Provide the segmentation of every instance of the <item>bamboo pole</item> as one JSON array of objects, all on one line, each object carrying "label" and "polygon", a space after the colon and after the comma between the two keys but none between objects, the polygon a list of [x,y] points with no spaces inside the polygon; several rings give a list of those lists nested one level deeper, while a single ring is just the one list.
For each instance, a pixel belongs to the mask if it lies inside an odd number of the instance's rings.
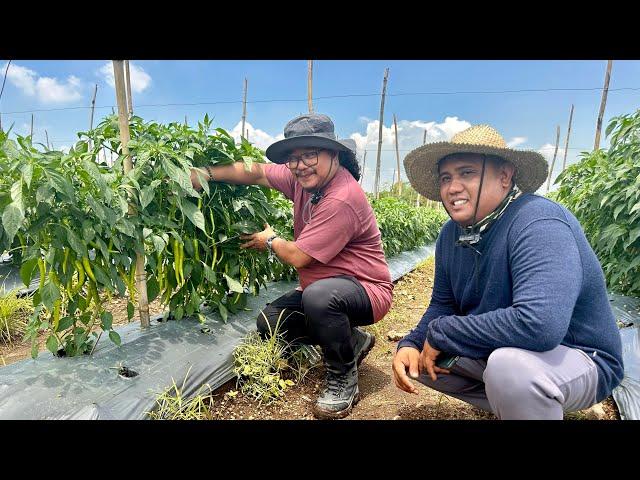
[{"label": "bamboo pole", "polygon": [[571,130],[572,120],[574,109],[574,105],[572,104],[571,106],[570,115],[566,140],[563,161],[562,171],[565,171],[564,170],[566,166],[566,161],[568,150],[570,136]]},{"label": "bamboo pole", "polygon": [[367,151],[365,148],[363,159],[363,165],[361,173],[360,182],[360,183],[362,186],[364,175],[366,163],[366,159]]},{"label": "bamboo pole", "polygon": [[379,121],[379,135],[377,153],[376,168],[375,173],[374,190],[375,198],[378,199],[379,197],[380,168],[381,162],[382,133],[384,114],[384,105],[386,93],[386,89],[388,78],[389,69],[387,67],[384,74],[382,94],[381,99],[380,116]]},{"label": "bamboo pole", "polygon": [[308,109],[311,114],[313,111],[312,96],[312,92],[313,70],[313,60],[308,60]]},{"label": "bamboo pole", "polygon": [[185,115],[184,119],[184,123],[186,127],[188,125],[187,116],[188,115]]},{"label": "bamboo pole", "polygon": [[[113,62],[117,101],[120,131],[120,136],[124,158],[124,171],[126,175],[133,167],[131,158],[129,154],[128,144],[130,140],[129,124],[126,100],[126,84],[123,61],[114,60]],[[139,310],[141,325],[144,329],[150,325],[144,253],[136,253],[136,285],[139,295]],[[134,213],[133,205],[129,204],[129,214]]]},{"label": "bamboo pole", "polygon": [[45,130],[46,141],[47,149],[50,150],[51,150],[50,145],[49,147],[49,142],[48,133],[46,129]]},{"label": "bamboo pole", "polygon": [[554,154],[551,166],[549,172],[546,191],[549,192],[550,187],[550,183],[555,163],[559,145],[560,130],[560,126],[558,124],[557,128],[557,132],[555,146]]},{"label": "bamboo pole", "polygon": [[425,129],[423,137],[423,145],[426,144],[427,130]]},{"label": "bamboo pole", "polygon": [[[2,84],[2,86],[0,89],[0,100],[1,100],[5,85],[9,68],[10,65],[12,60],[9,60],[6,67]],[[0,131],[4,131],[2,129],[2,118],[0,113]]]},{"label": "bamboo pole", "polygon": [[594,146],[594,150],[599,150],[602,123],[606,104],[610,79],[612,63],[612,60],[608,60],[606,72],[605,77],[604,86],[602,95],[600,108],[598,117],[597,122]]},{"label": "bamboo pole", "polygon": [[241,130],[241,138],[243,135],[245,139],[247,138],[245,135],[246,111],[247,93],[247,89],[248,85],[247,78],[245,78],[244,81],[243,103],[242,123]]},{"label": "bamboo pole", "polygon": [[31,117],[31,121],[30,134],[31,140],[33,136],[33,134],[34,116],[32,112]]},{"label": "bamboo pole", "polygon": [[90,125],[89,130],[93,130],[93,121],[94,117],[95,103],[97,92],[98,85],[96,82],[95,86],[92,100],[91,104]]},{"label": "bamboo pole", "polygon": [[394,124],[395,138],[395,142],[397,162],[397,170],[398,192],[398,197],[401,197],[402,193],[401,170],[400,166],[399,145],[396,114],[393,115]]},{"label": "bamboo pole", "polygon": [[124,63],[125,70],[126,88],[127,98],[128,112],[129,116],[133,115],[132,97],[131,92],[130,70],[129,67],[129,60],[125,60]]}]

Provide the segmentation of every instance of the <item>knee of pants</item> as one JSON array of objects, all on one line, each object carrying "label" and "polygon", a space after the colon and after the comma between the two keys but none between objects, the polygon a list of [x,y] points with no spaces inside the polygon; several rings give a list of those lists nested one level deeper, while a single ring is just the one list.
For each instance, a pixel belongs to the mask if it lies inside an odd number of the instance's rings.
[{"label": "knee of pants", "polygon": [[309,286],[303,291],[302,298],[302,303],[305,313],[311,322],[320,321],[324,318],[326,313],[330,310],[335,308],[335,296],[338,292],[334,288],[334,292],[322,285],[322,281],[318,281]]},{"label": "knee of pants", "polygon": [[519,401],[532,395],[534,391],[535,380],[540,374],[531,367],[521,349],[509,347],[496,349],[489,357],[483,376],[487,397],[494,401]]}]

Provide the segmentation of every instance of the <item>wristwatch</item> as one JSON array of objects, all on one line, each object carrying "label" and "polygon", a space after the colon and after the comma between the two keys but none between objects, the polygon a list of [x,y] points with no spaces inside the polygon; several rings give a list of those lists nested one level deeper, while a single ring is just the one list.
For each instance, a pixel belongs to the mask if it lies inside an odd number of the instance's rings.
[{"label": "wristwatch", "polygon": [[270,255],[273,255],[274,253],[272,247],[272,243],[275,238],[279,238],[277,234],[273,234],[273,235],[269,237],[266,241],[266,245],[270,253]]}]

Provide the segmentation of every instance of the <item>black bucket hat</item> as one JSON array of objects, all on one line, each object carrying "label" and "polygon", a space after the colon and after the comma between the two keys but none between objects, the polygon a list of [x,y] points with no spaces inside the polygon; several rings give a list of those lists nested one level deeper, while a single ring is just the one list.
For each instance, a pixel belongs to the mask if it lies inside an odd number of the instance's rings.
[{"label": "black bucket hat", "polygon": [[355,154],[356,143],[351,139],[337,140],[334,125],[332,121],[327,115],[315,113],[309,113],[297,117],[287,123],[284,129],[284,139],[276,142],[269,146],[266,151],[266,155],[269,160],[275,163],[281,164],[286,163],[286,158],[289,152],[298,148],[321,148],[340,151],[351,151]]}]

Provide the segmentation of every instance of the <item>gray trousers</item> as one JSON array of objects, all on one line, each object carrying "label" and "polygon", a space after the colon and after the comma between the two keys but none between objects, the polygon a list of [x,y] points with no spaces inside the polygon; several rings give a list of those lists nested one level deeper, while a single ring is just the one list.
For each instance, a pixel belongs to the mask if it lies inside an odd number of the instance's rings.
[{"label": "gray trousers", "polygon": [[550,351],[536,352],[511,347],[495,349],[486,361],[461,357],[450,370],[451,374],[439,374],[435,382],[426,374],[420,375],[419,381],[429,387],[493,413],[500,419],[563,419],[563,413],[587,408],[596,403],[598,376],[597,367],[591,358],[583,351],[560,345]]}]

